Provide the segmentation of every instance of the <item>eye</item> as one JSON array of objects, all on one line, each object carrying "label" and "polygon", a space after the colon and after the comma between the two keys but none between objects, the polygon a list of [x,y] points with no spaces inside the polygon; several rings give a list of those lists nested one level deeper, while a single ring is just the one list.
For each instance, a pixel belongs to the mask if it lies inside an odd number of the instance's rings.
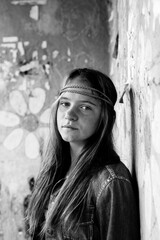
[{"label": "eye", "polygon": [[82,107],[81,105],[81,110],[85,112],[92,110],[92,108],[91,107],[87,105],[83,105]]},{"label": "eye", "polygon": [[60,101],[59,104],[59,106],[63,107],[67,107],[70,106],[70,103],[66,101]]}]

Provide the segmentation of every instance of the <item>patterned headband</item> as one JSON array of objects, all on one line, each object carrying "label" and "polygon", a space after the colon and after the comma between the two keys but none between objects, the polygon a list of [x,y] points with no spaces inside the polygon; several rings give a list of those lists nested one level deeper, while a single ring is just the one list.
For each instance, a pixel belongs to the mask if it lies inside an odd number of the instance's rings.
[{"label": "patterned headband", "polygon": [[77,93],[80,94],[92,97],[106,102],[113,107],[114,104],[112,102],[109,97],[100,91],[96,89],[91,87],[87,87],[83,85],[68,85],[61,89],[60,94],[60,95],[65,92]]}]

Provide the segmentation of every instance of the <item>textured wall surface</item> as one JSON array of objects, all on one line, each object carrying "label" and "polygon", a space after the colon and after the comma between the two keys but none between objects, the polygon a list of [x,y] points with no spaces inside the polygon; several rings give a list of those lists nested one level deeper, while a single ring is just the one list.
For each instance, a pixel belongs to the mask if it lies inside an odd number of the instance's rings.
[{"label": "textured wall surface", "polygon": [[100,1],[96,0],[37,0],[1,0],[0,3],[0,240],[16,240],[25,238],[23,215],[23,204],[27,205],[27,198],[24,203],[24,199],[30,192],[28,180],[32,177],[36,177],[41,159],[41,153],[43,149],[43,143],[48,133],[50,109],[51,105],[55,98],[61,84],[68,71],[75,67],[94,67],[105,72],[108,72],[108,33],[107,29],[108,19],[108,4],[105,0]]},{"label": "textured wall surface", "polygon": [[111,26],[111,64],[110,73],[116,83],[119,95],[119,100],[124,103],[117,103],[117,121],[116,136],[118,140],[117,144],[117,148],[121,155],[122,159],[135,175],[137,179],[139,194],[141,226],[141,232],[142,240],[156,240],[160,239],[160,1],[158,0],[119,0],[114,2],[110,18]]}]

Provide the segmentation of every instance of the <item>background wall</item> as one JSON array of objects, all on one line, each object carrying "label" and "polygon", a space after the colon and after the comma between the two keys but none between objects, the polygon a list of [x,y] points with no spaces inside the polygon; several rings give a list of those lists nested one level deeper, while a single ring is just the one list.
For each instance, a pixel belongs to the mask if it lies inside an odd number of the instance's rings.
[{"label": "background wall", "polygon": [[117,148],[123,160],[137,179],[139,194],[141,225],[141,234],[143,240],[156,240],[160,239],[160,0],[144,0],[140,1],[136,0],[120,0],[113,3],[111,14],[111,23],[110,27],[111,37],[110,45],[111,53],[111,60],[110,73],[116,84],[119,94],[119,99],[121,103],[117,103],[117,127],[115,131],[117,141]]},{"label": "background wall", "polygon": [[29,186],[30,179],[35,178],[38,171],[43,147],[43,143],[48,133],[50,107],[55,98],[61,84],[68,71],[75,67],[93,67],[101,70],[107,73],[109,60],[108,49],[108,7],[110,7],[110,3],[103,0],[47,0],[1,0],[0,3],[0,240],[14,240],[28,238],[25,234],[23,217],[24,213],[24,205],[26,208],[28,201],[28,194],[31,193],[33,180]]},{"label": "background wall", "polygon": [[[144,0],[140,1],[122,0],[116,1],[108,0],[66,0],[1,0],[0,5],[0,240],[21,239],[27,238],[25,234],[23,217],[24,208],[29,198],[24,199],[31,191],[31,185],[29,188],[29,181],[32,177],[36,177],[40,162],[44,141],[48,133],[50,107],[55,98],[61,84],[68,71],[75,67],[94,67],[110,74],[116,84],[120,103],[116,103],[117,121],[115,131],[116,146],[122,160],[130,169],[136,181],[139,194],[141,229],[142,240],[158,240],[160,233],[160,164],[159,160],[160,154],[160,128],[159,124],[160,114],[160,33],[160,0]],[[108,61],[110,57],[110,66]]]}]

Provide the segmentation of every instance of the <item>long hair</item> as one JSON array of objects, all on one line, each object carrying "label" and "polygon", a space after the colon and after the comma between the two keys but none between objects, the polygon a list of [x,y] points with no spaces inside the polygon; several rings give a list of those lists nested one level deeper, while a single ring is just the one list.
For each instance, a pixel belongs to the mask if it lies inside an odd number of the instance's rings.
[{"label": "long hair", "polygon": [[[102,100],[101,107],[101,114],[98,128],[94,134],[90,137],[76,161],[75,167],[70,172],[66,178],[67,173],[70,167],[71,163],[69,147],[69,143],[63,141],[57,129],[56,115],[57,116],[58,103],[54,110],[53,128],[51,132],[51,136],[45,154],[42,166],[38,176],[33,194],[30,202],[29,209],[28,208],[31,229],[32,233],[39,225],[43,230],[44,233],[49,227],[53,227],[58,230],[61,225],[65,228],[75,230],[78,226],[81,216],[85,210],[89,194],[91,181],[94,175],[107,164],[111,164],[119,158],[114,150],[114,147],[112,137],[112,130],[115,119],[115,113],[114,108]],[[86,83],[91,87],[96,89],[107,95],[114,105],[117,99],[117,93],[113,83],[108,76],[96,70],[84,68],[86,69],[76,69],[72,71],[66,81],[66,85],[78,77],[82,83]],[[54,203],[49,209],[44,223],[43,225],[44,215],[49,203],[51,195],[55,193],[58,189],[58,193],[55,198]]]}]

